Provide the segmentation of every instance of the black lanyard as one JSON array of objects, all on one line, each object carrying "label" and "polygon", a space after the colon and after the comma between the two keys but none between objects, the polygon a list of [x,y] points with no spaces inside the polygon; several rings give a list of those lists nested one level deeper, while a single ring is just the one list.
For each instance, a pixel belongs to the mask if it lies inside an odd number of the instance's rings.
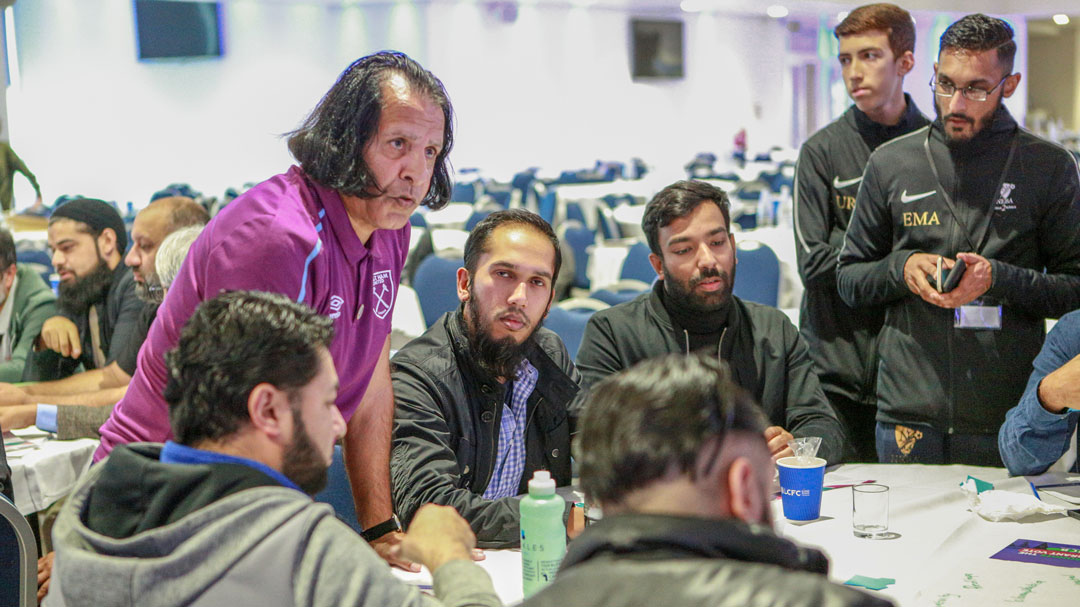
[{"label": "black lanyard", "polygon": [[[982,247],[976,245],[971,239],[972,234],[957,213],[950,195],[942,185],[938,169],[932,155],[930,148],[930,138],[933,130],[932,126],[928,131],[923,147],[929,164],[940,192],[953,218],[962,229],[971,251],[978,253]],[[1012,138],[1008,155],[993,195],[997,196],[1000,192],[1014,157],[1018,138],[1015,133]],[[993,211],[995,200],[991,200],[990,210],[984,216],[984,221],[980,227],[978,240],[981,244],[985,237]]]}]

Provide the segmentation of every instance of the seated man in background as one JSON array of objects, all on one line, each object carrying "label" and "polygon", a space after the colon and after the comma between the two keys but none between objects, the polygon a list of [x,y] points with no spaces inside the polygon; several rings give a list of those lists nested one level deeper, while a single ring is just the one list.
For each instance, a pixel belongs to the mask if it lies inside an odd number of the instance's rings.
[{"label": "seated man in background", "polygon": [[[1080,423],[1080,309],[1062,316],[1050,332],[1033,364],[1034,368],[1019,404],[1009,410],[998,434],[998,444],[1002,460],[1012,475],[1037,475],[1045,472],[1068,451],[1070,442]],[[1078,446],[1069,470],[1080,473],[1080,446]]]},{"label": "seated man in background", "polygon": [[115,208],[99,199],[75,199],[55,209],[49,219],[48,238],[54,268],[60,277],[58,305],[61,314],[45,321],[36,345],[37,350],[28,358],[23,378],[29,381],[62,379],[72,375],[81,364],[83,369],[104,371],[139,334],[139,320],[144,304],[137,298],[131,270],[122,263],[127,244],[127,233],[122,219]]},{"label": "seated man in background", "polygon": [[[0,424],[10,429],[27,427],[34,424],[40,429],[56,433],[58,439],[67,440],[82,438],[98,438],[98,429],[110,415],[114,405],[110,404],[102,406],[86,405],[19,404],[10,406],[0,406]],[[145,319],[147,328],[154,318],[153,314],[177,274],[191,245],[204,228],[201,224],[179,229],[166,236],[157,247],[156,252],[150,259],[152,269],[145,277],[145,290],[137,285],[137,291],[144,292],[150,305],[146,308],[150,314]],[[129,360],[133,366],[137,349],[129,356],[121,356],[120,361]],[[39,400],[46,400],[52,397],[41,396]],[[125,371],[129,367],[121,366]]]},{"label": "seated man in background", "polygon": [[[279,294],[232,291],[200,304],[183,330],[176,348],[168,354],[169,378],[165,392],[175,442],[118,446],[83,478],[63,508],[53,533],[57,552],[53,581],[45,605],[134,604],[181,605],[422,605],[437,602],[395,578],[383,560],[328,507],[309,498],[325,485],[335,443],[345,432],[347,426],[335,403],[339,381],[328,349],[333,335],[332,320]],[[489,577],[470,559],[475,539],[467,524],[450,508],[430,506],[419,512],[399,549],[433,571],[435,595],[447,604],[498,605]]]},{"label": "seated man in background", "polygon": [[806,344],[788,318],[777,309],[738,298],[732,294],[737,263],[734,237],[730,232],[729,200],[722,190],[700,181],[681,181],[664,188],[647,204],[642,224],[650,249],[650,260],[659,277],[652,290],[631,301],[595,313],[588,322],[576,360],[586,389],[609,375],[628,368],[642,360],[667,354],[706,351],[731,365],[734,381],[760,403],[772,424],[764,432],[774,459],[793,454],[787,444],[792,437],[821,437],[819,456],[835,464],[841,460],[844,444],[842,428],[818,381]]},{"label": "seated man in background", "polygon": [[709,354],[667,356],[643,362],[598,384],[589,394],[582,414],[577,449],[580,467],[580,484],[590,502],[603,508],[604,519],[588,527],[570,545],[554,582],[524,603],[528,606],[649,605],[711,606],[779,605],[882,606],[890,604],[860,591],[827,581],[828,559],[817,549],[803,548],[774,534],[771,525],[772,480],[775,469],[763,434],[767,421],[746,391],[738,387],[728,366]]},{"label": "seated man in background", "polygon": [[[102,368],[96,368],[62,379],[23,386],[0,386],[0,419],[7,418],[9,427],[18,428],[35,423],[43,430],[60,431],[59,417],[78,422],[76,432],[68,432],[73,428],[64,428],[61,438],[75,438],[87,435],[83,421],[98,422],[93,427],[94,436],[113,406],[124,394],[135,370],[138,352],[156,315],[157,308],[163,297],[161,285],[155,271],[156,252],[166,236],[181,228],[205,225],[209,218],[207,211],[192,199],[183,196],[157,199],[140,211],[135,219],[132,231],[132,247],[123,260],[133,274],[135,295],[144,303],[130,336],[115,350],[116,358]],[[73,355],[85,345],[77,334],[68,335]],[[87,411],[98,407],[101,411]],[[68,405],[58,410],[57,405]]]},{"label": "seated man in background", "polygon": [[578,375],[559,336],[540,326],[552,302],[553,287],[562,263],[558,241],[549,224],[534,213],[517,209],[493,212],[473,229],[465,245],[464,266],[457,272],[457,290],[462,306],[440,318],[426,333],[406,345],[393,357],[391,374],[396,403],[391,475],[395,508],[406,524],[421,505],[429,502],[453,506],[469,521],[482,546],[505,546],[519,544],[517,499],[535,470],[549,470],[559,486],[570,484],[570,404],[578,393]]},{"label": "seated man in background", "polygon": [[0,382],[16,382],[21,380],[27,357],[45,321],[56,315],[56,298],[51,289],[33,268],[16,264],[16,247],[11,231],[0,227],[0,299],[2,306],[0,314]]}]

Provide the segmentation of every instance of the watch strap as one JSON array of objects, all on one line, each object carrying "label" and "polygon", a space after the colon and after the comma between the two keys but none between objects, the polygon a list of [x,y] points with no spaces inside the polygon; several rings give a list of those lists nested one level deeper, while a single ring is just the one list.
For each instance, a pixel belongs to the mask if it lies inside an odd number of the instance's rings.
[{"label": "watch strap", "polygon": [[366,541],[371,542],[376,540],[389,533],[402,530],[402,527],[396,514],[393,514],[390,519],[374,525],[369,528],[362,531],[361,535]]}]

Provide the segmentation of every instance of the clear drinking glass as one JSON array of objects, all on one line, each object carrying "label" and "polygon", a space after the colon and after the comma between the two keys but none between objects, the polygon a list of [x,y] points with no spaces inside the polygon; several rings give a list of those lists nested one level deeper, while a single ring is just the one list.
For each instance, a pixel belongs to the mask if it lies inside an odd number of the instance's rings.
[{"label": "clear drinking glass", "polygon": [[856,537],[878,539],[885,537],[888,531],[889,511],[889,487],[879,484],[864,484],[852,486],[852,516],[853,532]]}]

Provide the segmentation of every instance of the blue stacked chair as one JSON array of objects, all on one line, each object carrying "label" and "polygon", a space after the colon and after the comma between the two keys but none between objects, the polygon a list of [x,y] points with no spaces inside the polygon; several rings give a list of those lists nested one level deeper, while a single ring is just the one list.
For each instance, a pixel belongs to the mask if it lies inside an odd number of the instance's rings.
[{"label": "blue stacked chair", "polygon": [[426,326],[431,327],[441,315],[457,308],[460,302],[457,296],[457,283],[456,278],[457,270],[465,265],[462,257],[446,258],[433,254],[426,257],[420,262],[413,280],[413,285],[418,297]]},{"label": "blue stacked chair", "polygon": [[778,303],[780,276],[780,263],[774,251],[763,243],[752,240],[738,241],[737,248],[738,266],[732,292],[739,298],[776,307]]},{"label": "blue stacked chair", "polygon": [[30,525],[6,495],[0,494],[0,606],[25,607],[37,606],[37,543]]},{"label": "blue stacked chair", "polygon": [[570,286],[585,289],[590,288],[590,281],[587,270],[590,252],[589,248],[595,245],[595,233],[580,222],[569,220],[558,227],[558,238],[569,247],[573,254],[574,268],[574,277]]},{"label": "blue stacked chair", "polygon": [[647,244],[643,242],[638,242],[630,248],[624,261],[620,274],[620,278],[627,279],[634,279],[649,284],[658,276],[649,260],[649,256],[651,252]]},{"label": "blue stacked chair", "polygon": [[475,203],[478,195],[478,187],[477,182],[471,182],[467,183],[455,183],[453,187],[451,198],[452,202],[460,202]]},{"label": "blue stacked chair", "polygon": [[410,217],[410,226],[416,227],[427,228],[428,224],[424,215],[418,212],[414,212]]},{"label": "blue stacked chair", "polygon": [[567,349],[572,360],[576,358],[588,320],[595,311],[608,307],[606,303],[586,298],[565,300],[550,309],[544,322],[544,326],[559,335]]},{"label": "blue stacked chair", "polygon": [[44,243],[26,240],[21,240],[16,243],[16,257],[17,263],[28,266],[41,275],[46,284],[49,284],[51,276],[54,270],[51,260],[51,256],[46,249]]}]

